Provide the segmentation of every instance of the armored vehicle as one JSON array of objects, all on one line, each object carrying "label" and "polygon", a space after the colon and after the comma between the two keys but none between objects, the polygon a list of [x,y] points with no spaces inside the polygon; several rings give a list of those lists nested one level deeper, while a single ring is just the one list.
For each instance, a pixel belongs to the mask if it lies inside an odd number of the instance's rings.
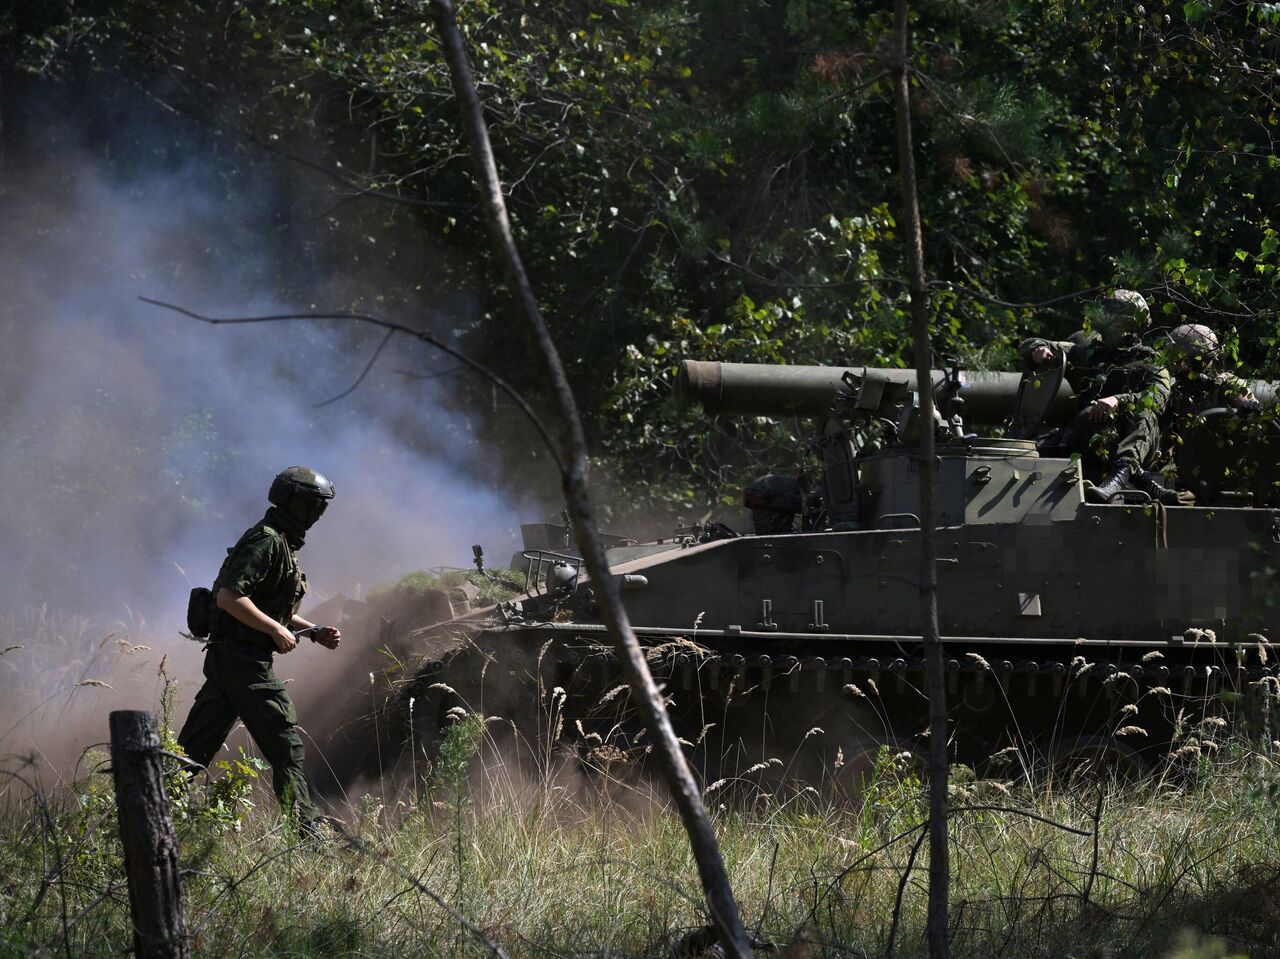
[{"label": "armored vehicle", "polygon": [[[1021,775],[1080,766],[1130,774],[1211,748],[1233,727],[1269,736],[1269,704],[1279,685],[1270,639],[1280,624],[1276,572],[1280,562],[1277,455],[1267,424],[1249,431],[1227,410],[1206,410],[1175,463],[1188,505],[1165,507],[1133,489],[1105,506],[1087,502],[1085,464],[1035,439],[1074,411],[1070,391],[1058,372],[969,374],[956,368],[934,372],[937,421],[922,423],[913,371],[683,362],[677,394],[712,414],[812,418],[813,488],[775,478],[754,488],[755,528],[691,527],[647,544],[617,541],[608,554],[632,621],[668,698],[672,719],[708,789],[849,788],[887,749],[905,759],[920,754],[927,717],[920,635],[919,436],[935,429],[938,603],[946,660],[952,756],[982,775]],[[383,732],[411,722],[416,743],[431,743],[459,707],[496,718],[488,728],[506,749],[544,759],[556,754],[617,773],[645,752],[644,733],[627,707],[628,693],[565,526],[531,528],[521,597],[416,632],[412,643],[420,664],[397,698]],[[1266,408],[1276,401],[1270,384],[1253,385]]]}]

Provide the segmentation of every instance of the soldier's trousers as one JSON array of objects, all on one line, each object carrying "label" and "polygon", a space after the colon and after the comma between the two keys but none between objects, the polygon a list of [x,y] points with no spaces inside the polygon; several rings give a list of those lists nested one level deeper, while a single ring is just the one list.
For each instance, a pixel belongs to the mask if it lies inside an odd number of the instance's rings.
[{"label": "soldier's trousers", "polygon": [[1160,430],[1157,416],[1152,410],[1146,409],[1123,411],[1113,418],[1096,424],[1088,416],[1087,409],[1077,415],[1071,427],[1072,449],[1105,468],[1128,466],[1134,471],[1146,469],[1153,463],[1160,446]]},{"label": "soldier's trousers", "polygon": [[240,640],[211,642],[207,647],[204,666],[205,680],[177,740],[190,759],[207,767],[225,741],[237,719],[241,720],[272,769],[274,791],[284,807],[301,821],[308,822],[320,814],[312,801],[304,771],[304,747],[297,728],[298,715],[282,681],[273,673],[271,652]]}]

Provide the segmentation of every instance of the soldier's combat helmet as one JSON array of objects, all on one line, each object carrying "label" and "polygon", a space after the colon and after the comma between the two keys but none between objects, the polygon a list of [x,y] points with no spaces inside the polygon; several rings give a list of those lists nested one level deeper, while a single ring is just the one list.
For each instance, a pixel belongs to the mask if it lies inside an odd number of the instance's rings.
[{"label": "soldier's combat helmet", "polygon": [[275,477],[269,491],[268,498],[271,503],[289,512],[309,528],[324,512],[328,503],[335,495],[335,485],[325,476],[307,467],[293,466],[282,471]]},{"label": "soldier's combat helmet", "polygon": [[744,489],[743,505],[751,509],[755,532],[759,535],[794,532],[795,515],[801,512],[803,504],[801,486],[796,478],[771,473],[759,478]]},{"label": "soldier's combat helmet", "polygon": [[1172,330],[1169,335],[1175,351],[1181,356],[1192,359],[1209,359],[1219,351],[1219,342],[1215,333],[1207,326],[1200,324],[1183,324]]},{"label": "soldier's combat helmet", "polygon": [[1100,298],[1099,303],[1101,310],[1093,322],[1093,326],[1101,334],[1104,344],[1115,348],[1128,340],[1136,340],[1149,325],[1151,318],[1150,309],[1144,297],[1136,291],[1125,289],[1118,289]]}]

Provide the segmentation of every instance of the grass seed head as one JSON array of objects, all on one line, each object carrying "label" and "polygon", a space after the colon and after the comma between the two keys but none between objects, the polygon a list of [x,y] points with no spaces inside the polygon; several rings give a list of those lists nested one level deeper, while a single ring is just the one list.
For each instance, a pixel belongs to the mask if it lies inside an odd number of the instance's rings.
[{"label": "grass seed head", "polygon": [[605,704],[610,702],[617,697],[629,687],[625,684],[620,684],[607,691],[599,700],[599,704]]}]

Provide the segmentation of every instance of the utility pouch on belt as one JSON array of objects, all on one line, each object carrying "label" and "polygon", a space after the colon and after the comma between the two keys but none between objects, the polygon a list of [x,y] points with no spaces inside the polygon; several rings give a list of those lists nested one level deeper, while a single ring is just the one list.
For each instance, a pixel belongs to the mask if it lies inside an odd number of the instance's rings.
[{"label": "utility pouch on belt", "polygon": [[202,640],[207,638],[212,630],[217,609],[214,595],[210,589],[205,587],[196,587],[191,590],[187,610],[187,628],[192,637]]}]

